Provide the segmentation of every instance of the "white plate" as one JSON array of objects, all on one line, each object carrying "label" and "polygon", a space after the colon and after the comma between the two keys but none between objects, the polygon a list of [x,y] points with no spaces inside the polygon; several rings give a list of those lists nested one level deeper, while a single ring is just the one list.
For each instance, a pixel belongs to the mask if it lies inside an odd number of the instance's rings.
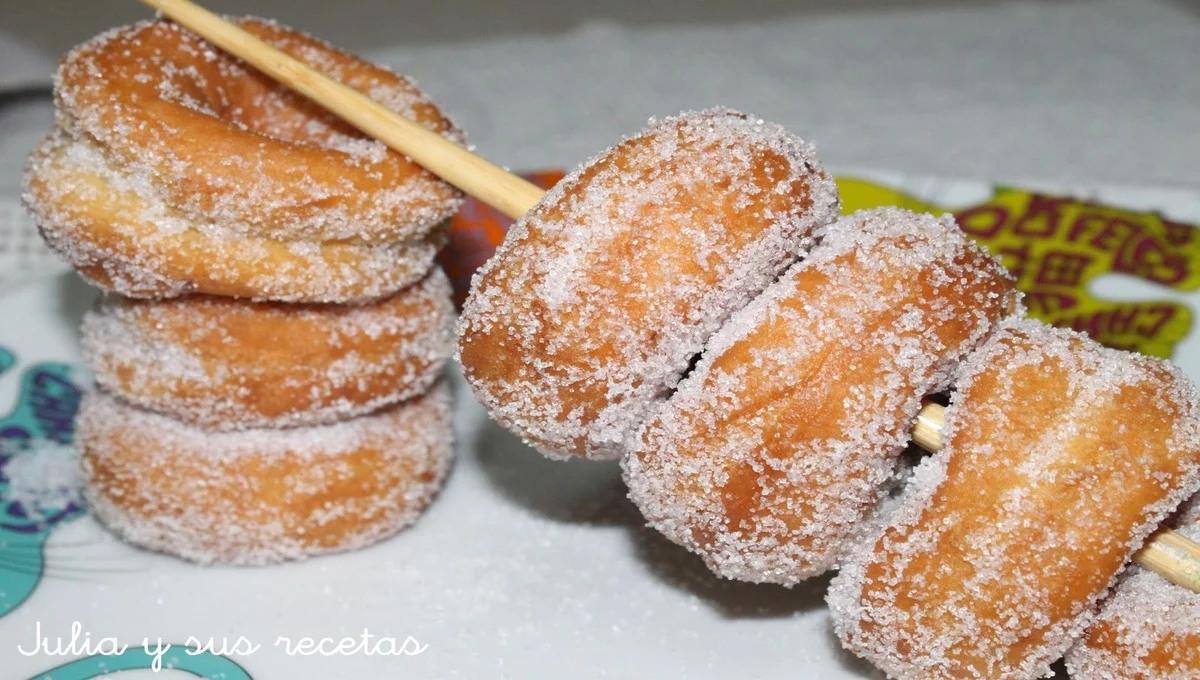
[{"label": "white plate", "polygon": [[[44,637],[69,639],[75,621],[94,643],[107,636],[132,646],[123,663],[136,668],[147,664],[135,651],[144,641],[245,640],[259,646],[256,652],[230,654],[237,666],[219,659],[185,657],[179,648],[167,653],[198,673],[222,673],[227,680],[291,678],[756,678],[811,677],[831,680],[881,677],[868,666],[842,651],[830,630],[822,600],[827,578],[789,589],[721,581],[710,574],[697,559],[648,530],[627,499],[615,464],[547,461],[489,420],[454,373],[459,463],[444,492],[417,526],[381,544],[359,552],[261,569],[200,567],[127,547],[85,515],[60,524],[47,535],[44,576],[22,605],[0,619],[0,674],[5,678],[32,678],[76,656],[21,655],[16,647],[31,648],[39,625]],[[76,325],[95,294],[71,275],[26,287],[0,300],[0,346],[14,351],[18,365],[0,376],[0,409],[16,403],[20,375],[41,361],[79,363]],[[281,638],[358,638],[364,633],[424,647],[419,655],[390,657],[356,652],[330,656],[290,654],[276,643]],[[1200,309],[1200,293],[1171,291],[1128,278],[1108,277],[1092,287],[1106,298],[1168,298]],[[932,185],[884,177],[930,197],[957,191],[965,202],[988,188],[970,185]],[[1176,359],[1193,378],[1200,375],[1200,338],[1194,330],[1177,348]],[[81,680],[122,661],[95,656],[53,676]],[[1141,208],[1165,207],[1173,194],[1127,192],[1111,199]],[[1194,195],[1187,194],[1174,219],[1200,219]],[[41,568],[25,546],[18,569]],[[5,536],[0,529],[0,591],[5,578]],[[147,671],[134,677],[183,677],[178,671],[152,675]]]}]

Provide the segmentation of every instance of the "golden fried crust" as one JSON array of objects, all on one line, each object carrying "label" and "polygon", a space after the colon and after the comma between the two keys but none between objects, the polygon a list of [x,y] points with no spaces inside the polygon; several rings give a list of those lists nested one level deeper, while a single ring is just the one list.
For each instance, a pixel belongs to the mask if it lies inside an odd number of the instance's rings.
[{"label": "golden fried crust", "polygon": [[885,528],[844,566],[829,595],[837,631],[847,645],[898,678],[1027,678],[1045,674],[1087,624],[1095,604],[1155,526],[1200,482],[1200,404],[1194,387],[1166,362],[1103,348],[1081,335],[1024,321],[1014,322],[970,360],[948,415],[948,449],[921,465]]},{"label": "golden fried crust", "polygon": [[355,420],[315,428],[210,433],[128,405],[100,391],[87,396],[81,408],[79,438],[88,502],[94,514],[116,533],[133,544],[203,563],[263,564],[358,548],[379,540],[412,523],[439,488],[449,467],[452,454],[449,396],[443,385],[426,395]]},{"label": "golden fried crust", "polygon": [[256,303],[206,296],[193,296],[164,301],[140,301],[108,295],[83,321],[82,342],[85,358],[100,385],[131,402],[199,426],[218,429],[235,429],[323,424],[360,415],[423,392],[435,381],[451,351],[450,325],[453,315],[449,281],[437,268],[426,279],[380,302],[359,306]]},{"label": "golden fried crust", "polygon": [[654,420],[641,433],[641,443],[624,465],[632,496],[652,525],[677,542],[700,554],[717,574],[741,580],[792,584],[832,568],[883,491],[923,397],[947,385],[951,371],[1017,304],[1017,292],[1003,267],[967,240],[950,219],[887,209],[858,213],[829,228],[822,243],[746,309],[734,315],[706,350],[704,358]]},{"label": "golden fried crust", "polygon": [[559,183],[510,233],[497,252],[477,274],[462,316],[460,358],[466,377],[492,415],[550,455],[611,458],[622,452],[627,436],[663,398],[721,322],[760,291],[803,252],[813,231],[836,217],[836,190],[809,146],[777,127],[732,111],[692,113],[663,121],[607,150]]},{"label": "golden fried crust", "polygon": [[[365,136],[327,112],[170,21],[158,20],[115,29],[79,46],[64,58],[57,73],[56,88],[61,124],[74,135],[93,139],[117,168],[144,178],[148,187],[190,219],[245,230],[248,235],[286,241],[351,241],[377,243],[416,239],[455,213],[461,194],[402,155]],[[462,135],[412,81],[296,31],[262,20],[240,19],[239,25],[281,50],[448,138],[462,142]]]},{"label": "golden fried crust", "polygon": [[1124,627],[1121,622],[1110,619],[1102,620],[1093,625],[1083,643],[1089,650],[1090,663],[1096,666],[1071,664],[1078,669],[1071,676],[1084,680],[1186,680],[1200,676],[1200,631],[1186,632],[1153,632],[1154,619],[1172,614],[1159,610],[1146,610],[1144,621],[1130,623],[1131,627]]},{"label": "golden fried crust", "polygon": [[288,243],[207,227],[201,228],[182,217],[177,210],[139,193],[108,165],[94,145],[57,133],[47,138],[30,158],[24,199],[48,244],[95,284],[131,297],[154,298],[194,293],[296,302],[351,302],[375,299],[394,293],[424,276],[445,238],[441,227],[417,241],[372,245],[352,242]]}]

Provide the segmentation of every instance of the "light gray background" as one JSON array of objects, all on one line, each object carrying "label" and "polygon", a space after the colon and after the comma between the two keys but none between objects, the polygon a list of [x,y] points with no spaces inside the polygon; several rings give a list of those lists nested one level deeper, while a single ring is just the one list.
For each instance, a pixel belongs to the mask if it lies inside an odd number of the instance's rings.
[{"label": "light gray background", "polygon": [[[923,174],[1195,186],[1200,183],[1200,136],[1196,126],[1200,97],[1200,4],[1194,1],[932,2],[734,0],[580,2],[464,0],[414,2],[381,0],[214,0],[208,5],[219,10],[268,15],[346,47],[383,57],[416,76],[464,123],[474,140],[497,161],[515,166],[573,164],[641,125],[648,116],[719,104],[752,110],[786,124],[818,143],[828,164],[893,168]],[[52,56],[109,25],[148,16],[135,0],[20,2],[0,2],[0,28]]]}]

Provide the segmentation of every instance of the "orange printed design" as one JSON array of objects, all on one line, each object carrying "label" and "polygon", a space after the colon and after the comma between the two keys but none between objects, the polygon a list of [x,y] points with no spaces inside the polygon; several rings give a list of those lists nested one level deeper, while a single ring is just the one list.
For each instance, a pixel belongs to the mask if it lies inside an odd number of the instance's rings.
[{"label": "orange printed design", "polygon": [[[472,275],[494,252],[503,239],[513,221],[500,212],[476,199],[469,197],[451,223],[448,243],[439,255],[439,262],[453,284],[456,304],[461,308],[469,289]],[[549,189],[565,175],[560,170],[521,174],[524,178],[545,189]]]},{"label": "orange printed design", "polygon": [[[1008,188],[998,188],[991,199],[981,204],[953,209],[930,203],[882,184],[848,177],[837,179],[844,213],[880,206],[898,206],[920,212],[953,213],[963,230],[1003,260],[1025,293],[1030,315],[1053,325],[1084,331],[1106,345],[1162,357],[1171,357],[1177,344],[1188,335],[1193,323],[1193,310],[1173,301],[1115,302],[1099,299],[1088,292],[1091,282],[1105,273],[1122,273],[1184,292],[1200,289],[1200,228],[1171,221],[1157,213],[1130,211],[1070,198]],[[450,242],[439,259],[454,283],[457,302],[461,305],[470,284],[471,274],[488,258],[503,239],[511,220],[474,199],[469,199],[451,226]],[[542,187],[550,188],[564,173],[550,171],[523,175]]]}]

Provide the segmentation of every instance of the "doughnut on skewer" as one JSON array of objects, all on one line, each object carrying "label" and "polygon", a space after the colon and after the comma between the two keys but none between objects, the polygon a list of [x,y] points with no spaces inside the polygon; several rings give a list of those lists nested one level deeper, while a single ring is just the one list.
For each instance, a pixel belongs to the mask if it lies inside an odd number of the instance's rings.
[{"label": "doughnut on skewer", "polygon": [[[1147,569],[1136,566],[1123,575],[1114,592],[1103,604],[1095,621],[1067,655],[1066,660],[1071,677],[1083,680],[1187,680],[1200,676],[1200,594],[1169,583]],[[1171,521],[1178,533],[1193,540],[1200,539],[1200,497],[1193,497]]]},{"label": "doughnut on skewer", "polygon": [[842,643],[896,678],[1031,678],[1046,673],[1090,621],[1093,608],[1152,530],[1200,483],[1200,397],[1193,386],[1166,362],[1104,348],[1084,336],[1022,320],[1010,322],[966,363],[947,417],[947,447],[942,453],[923,462],[878,531],[848,557],[828,594],[832,617]]},{"label": "doughnut on skewer", "polygon": [[636,427],[662,402],[717,326],[761,291],[802,252],[814,231],[837,214],[836,190],[809,146],[776,126],[733,111],[715,109],[662,120],[595,157],[558,183],[537,206],[511,228],[504,242],[476,274],[460,320],[459,357],[466,379],[491,415],[551,457],[617,458]]},{"label": "doughnut on skewer", "polygon": [[703,359],[655,418],[640,432],[638,444],[623,462],[630,495],[652,525],[674,541],[701,555],[715,572],[730,579],[791,584],[831,569],[885,489],[924,395],[944,390],[958,362],[981,342],[1001,318],[1016,311],[1019,297],[1007,272],[963,234],[951,220],[894,209],[859,212],[826,229],[822,243],[751,304],[734,315],[706,347]]},{"label": "doughnut on skewer", "polygon": [[[541,189],[389,110],[359,93],[336,82],[187,0],[142,0],[147,4],[185,25],[223,49],[244,59],[272,77],[319,103],[361,130],[403,153],[442,178],[513,218],[519,218],[543,197]],[[1151,567],[1169,578],[1187,582],[1186,576],[1170,570],[1171,561],[1162,561]],[[928,426],[922,434],[922,419],[918,419],[916,435],[928,434]],[[1200,551],[1200,546],[1187,541],[1192,550]],[[1142,554],[1155,547],[1153,541]],[[925,414],[925,425],[931,419]],[[1193,578],[1193,587],[1200,587]]]},{"label": "doughnut on skewer", "polygon": [[[1193,593],[1200,593],[1200,543],[1164,525],[1150,536],[1142,547],[1133,557],[1134,562],[1164,579]],[[932,453],[940,452],[945,447],[944,430],[946,421],[946,409],[941,404],[927,400],[923,405],[914,423],[912,434],[913,443]],[[1179,511],[1189,519],[1176,518],[1176,522],[1190,521],[1192,517],[1200,520],[1200,504],[1194,499],[1188,502],[1189,511]]]},{"label": "doughnut on skewer", "polygon": [[[1200,676],[1200,594],[1170,583],[1146,569],[1134,565],[1122,578],[1114,592],[1103,604],[1096,620],[1068,654],[1066,660],[1071,677],[1081,680],[1190,680]],[[1200,539],[1200,496],[1192,498],[1172,521],[1179,534],[1193,540]]]}]

